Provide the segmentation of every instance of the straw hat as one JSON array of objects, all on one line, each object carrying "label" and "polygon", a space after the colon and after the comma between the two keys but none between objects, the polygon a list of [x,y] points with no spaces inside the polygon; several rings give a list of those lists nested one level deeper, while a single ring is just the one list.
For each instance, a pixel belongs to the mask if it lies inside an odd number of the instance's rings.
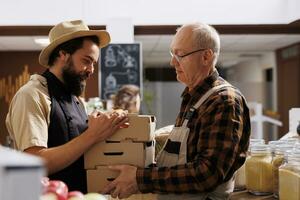
[{"label": "straw hat", "polygon": [[50,44],[42,50],[39,56],[39,63],[42,65],[47,67],[50,54],[57,46],[65,42],[75,38],[87,36],[96,36],[98,37],[100,42],[99,47],[100,48],[105,47],[110,41],[110,36],[108,32],[103,30],[89,30],[88,26],[81,20],[77,20],[73,21],[68,21],[60,23],[55,26],[50,30],[49,35]]}]

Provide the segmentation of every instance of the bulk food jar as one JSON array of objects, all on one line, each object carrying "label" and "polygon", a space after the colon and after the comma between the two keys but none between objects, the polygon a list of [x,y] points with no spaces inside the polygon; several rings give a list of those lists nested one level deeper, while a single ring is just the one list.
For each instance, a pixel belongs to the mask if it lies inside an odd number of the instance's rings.
[{"label": "bulk food jar", "polygon": [[[236,173],[235,182],[234,191],[241,191],[246,189],[245,171],[245,164],[238,169]],[[247,158],[249,154],[250,156],[250,152],[251,146],[253,146],[255,144],[265,144],[265,140],[263,139],[250,139],[249,150],[248,148],[247,156]]]},{"label": "bulk food jar", "polygon": [[279,167],[285,163],[287,159],[285,155],[293,149],[293,145],[287,144],[279,144],[281,145],[277,145],[275,149],[274,154],[272,161],[272,166],[273,184],[273,196],[276,198],[278,198],[279,188],[278,184],[279,178],[278,173]]},{"label": "bulk food jar", "polygon": [[293,153],[288,154],[288,158],[286,163],[279,167],[279,199],[282,200],[299,200],[300,198],[300,151],[295,150],[291,152]]},{"label": "bulk food jar", "polygon": [[255,144],[251,146],[250,153],[250,154],[246,161],[245,165],[246,183],[246,187],[249,192],[255,195],[268,195],[273,193],[273,184],[272,178],[273,180],[272,171],[272,157],[270,149],[268,145],[264,144]]}]

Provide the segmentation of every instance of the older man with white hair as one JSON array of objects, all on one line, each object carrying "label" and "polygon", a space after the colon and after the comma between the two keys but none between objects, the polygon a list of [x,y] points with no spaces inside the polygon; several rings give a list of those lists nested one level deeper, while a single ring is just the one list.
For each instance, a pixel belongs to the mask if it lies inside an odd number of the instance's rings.
[{"label": "older man with white hair", "polygon": [[162,150],[157,157],[157,167],[141,168],[124,165],[114,166],[110,168],[121,171],[119,177],[106,187],[105,192],[111,193],[113,197],[124,198],[139,191],[143,193],[151,192],[158,193],[158,199],[187,200],[192,199],[199,200],[212,199],[216,200],[227,199],[233,190],[234,174],[244,163],[249,142],[250,132],[250,124],[249,111],[244,97],[236,88],[220,77],[215,67],[220,50],[220,40],[217,31],[212,27],[203,23],[186,24],[179,28],[171,44],[171,59],[170,64],[176,69],[177,80],[187,86],[181,95],[182,99],[180,110],[175,125],[168,138]]}]

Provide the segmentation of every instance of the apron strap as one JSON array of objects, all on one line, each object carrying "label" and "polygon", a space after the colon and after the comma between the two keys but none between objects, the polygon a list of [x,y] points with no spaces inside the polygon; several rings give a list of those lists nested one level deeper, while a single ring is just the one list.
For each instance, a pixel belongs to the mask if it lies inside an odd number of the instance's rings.
[{"label": "apron strap", "polygon": [[226,84],[219,85],[212,88],[203,95],[200,99],[193,107],[195,110],[199,108],[206,99],[216,91],[218,91],[226,87],[232,87],[232,86],[226,83]]},{"label": "apron strap", "polygon": [[227,87],[234,87],[229,84],[226,83],[221,85],[215,86],[206,92],[198,101],[195,105],[191,107],[189,111],[185,117],[185,119],[182,125],[182,127],[187,127],[188,122],[189,120],[192,116],[195,110],[196,110],[203,104],[205,100],[215,92]]}]

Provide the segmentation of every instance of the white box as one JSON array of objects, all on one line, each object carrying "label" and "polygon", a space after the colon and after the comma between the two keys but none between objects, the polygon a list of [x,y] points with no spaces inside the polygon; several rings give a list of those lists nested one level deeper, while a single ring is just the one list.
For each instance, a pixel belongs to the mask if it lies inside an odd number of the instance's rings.
[{"label": "white box", "polygon": [[142,115],[130,114],[128,115],[129,119],[129,127],[127,128],[122,128],[117,131],[111,137],[106,140],[109,141],[118,141],[127,140],[129,139],[136,142],[142,142],[153,141],[155,136],[154,133],[156,124],[156,120],[154,116],[150,115]]},{"label": "white box", "polygon": [[145,143],[126,141],[121,142],[101,142],[94,145],[90,150],[85,153],[84,157],[85,169],[93,169],[97,166],[106,165],[125,164],[138,166],[140,167],[144,167],[154,163],[155,151],[154,141],[149,142]]},{"label": "white box", "polygon": [[119,173],[118,171],[111,170],[106,166],[98,166],[94,169],[91,169],[87,170],[87,185],[88,193],[94,192],[101,193],[102,193],[103,190],[105,186],[106,186],[112,181],[116,178],[118,177]]}]

